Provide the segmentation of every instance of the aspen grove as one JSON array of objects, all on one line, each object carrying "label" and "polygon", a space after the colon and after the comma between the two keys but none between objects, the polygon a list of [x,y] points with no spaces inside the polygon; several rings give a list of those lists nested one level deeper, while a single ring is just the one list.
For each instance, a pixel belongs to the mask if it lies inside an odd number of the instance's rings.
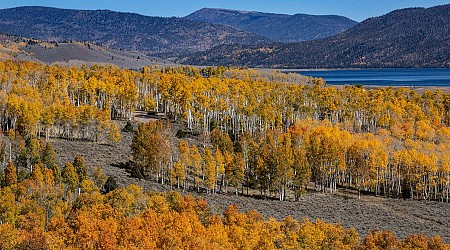
[{"label": "aspen grove", "polygon": [[[448,153],[450,146],[450,94],[439,90],[419,92],[406,88],[380,88],[368,89],[358,86],[328,87],[323,80],[272,71],[268,72],[244,69],[214,68],[197,69],[192,67],[165,68],[147,67],[137,71],[122,69],[113,66],[71,67],[50,66],[35,63],[6,61],[0,63],[0,126],[2,130],[2,153],[9,147],[21,147],[12,143],[22,136],[26,140],[55,138],[92,141],[121,140],[114,120],[132,120],[135,110],[160,113],[171,121],[182,125],[178,138],[173,138],[170,122],[161,121],[139,125],[132,145],[137,173],[142,177],[155,180],[172,187],[194,189],[198,191],[243,193],[247,189],[255,189],[268,196],[275,195],[284,200],[290,191],[297,200],[304,191],[307,183],[313,180],[316,191],[335,192],[338,187],[345,187],[380,195],[448,202],[450,193],[450,161]],[[204,138],[200,144],[186,142],[182,133],[199,133]],[[4,165],[7,159],[1,157]]]}]

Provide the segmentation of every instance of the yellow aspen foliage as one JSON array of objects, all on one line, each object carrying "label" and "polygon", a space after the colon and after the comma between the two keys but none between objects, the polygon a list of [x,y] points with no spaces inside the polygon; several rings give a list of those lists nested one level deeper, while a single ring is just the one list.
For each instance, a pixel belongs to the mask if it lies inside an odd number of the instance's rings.
[{"label": "yellow aspen foliage", "polygon": [[212,153],[210,149],[209,148],[205,148],[203,156],[203,163],[205,167],[206,177],[206,187],[213,192],[214,192],[214,188],[216,183],[216,162]]},{"label": "yellow aspen foliage", "polygon": [[120,142],[122,138],[120,131],[116,123],[114,122],[112,122],[110,128],[108,136],[109,141],[114,142]]},{"label": "yellow aspen foliage", "polygon": [[148,96],[144,96],[142,101],[143,109],[143,110],[148,111],[154,110],[156,107],[156,103],[154,99],[151,95],[146,95]]},{"label": "yellow aspen foliage", "polygon": [[[154,194],[144,194],[136,187],[115,191],[103,197],[87,178],[84,164],[65,165],[62,176],[69,192],[81,186],[82,192],[76,199],[62,198],[61,175],[51,143],[42,148],[37,138],[85,141],[119,140],[120,131],[113,119],[132,120],[134,110],[155,110],[157,116],[166,117],[168,122],[154,122],[139,125],[132,144],[134,164],[143,177],[186,189],[192,184],[200,192],[232,187],[236,193],[245,187],[264,196],[298,200],[311,181],[317,191],[335,192],[340,186],[378,195],[431,200],[447,202],[450,195],[449,149],[450,145],[450,94],[439,91],[425,91],[421,94],[408,88],[383,88],[367,89],[356,86],[339,87],[327,86],[323,80],[276,72],[266,73],[251,69],[203,68],[183,67],[167,68],[149,67],[136,71],[107,66],[64,67],[25,62],[0,61],[0,126],[7,137],[1,149],[1,158],[5,168],[0,215],[3,224],[13,224],[12,235],[23,234],[22,240],[4,245],[19,250],[36,239],[36,247],[44,238],[55,243],[55,248],[204,248],[312,248],[318,244],[323,248],[346,249],[350,244],[355,248],[364,246],[352,232],[321,223],[265,221],[250,214],[232,213],[211,218],[205,204],[192,198],[177,198]],[[384,232],[375,232],[366,237],[367,246],[403,248],[440,246],[439,239],[414,236],[402,241]],[[185,140],[179,140],[177,148],[173,146],[171,122],[182,125],[180,137],[187,136],[191,145]],[[104,177],[98,167],[93,181],[99,189],[104,183]],[[202,145],[196,144],[198,131],[202,134]],[[34,168],[29,179],[24,179],[30,166]],[[8,157],[15,160],[17,170],[12,163],[5,164]],[[135,239],[127,230],[138,230]],[[173,230],[164,228],[164,222],[174,226]],[[41,230],[37,232],[25,232],[23,228]],[[213,225],[222,235],[209,230]],[[144,243],[147,231],[152,237]],[[39,157],[44,166],[38,165]],[[6,243],[10,234],[5,233]]]},{"label": "yellow aspen foliage", "polygon": [[179,188],[180,188],[181,183],[183,183],[185,176],[185,167],[180,161],[173,163],[173,167],[171,170],[172,183],[176,183],[178,189]]},{"label": "yellow aspen foliage", "polygon": [[133,218],[124,218],[124,220],[121,224],[118,230],[118,239],[119,249],[136,249],[140,248],[147,249],[157,249],[158,232],[162,231],[162,227],[161,223],[157,217],[155,212],[151,210],[145,211],[145,216],[141,217]]},{"label": "yellow aspen foliage", "polygon": [[421,120],[417,122],[416,123],[416,131],[415,133],[416,137],[420,140],[426,141],[430,141],[434,139],[436,133],[434,128],[431,125],[429,121]]},{"label": "yellow aspen foliage", "polygon": [[406,122],[402,123],[398,122],[396,122],[391,126],[390,130],[392,135],[393,136],[401,140],[412,138],[414,134],[414,127],[412,123],[410,122]]},{"label": "yellow aspen foliage", "polygon": [[178,142],[179,160],[174,164],[172,176],[176,179],[177,186],[179,189],[181,184],[182,185],[184,190],[185,187],[186,189],[186,178],[188,174],[188,168],[191,164],[190,150],[188,142],[184,140],[179,140]]},{"label": "yellow aspen foliage", "polygon": [[192,161],[191,163],[192,169],[192,175],[194,179],[194,186],[199,190],[201,182],[202,172],[202,159],[201,154],[200,154],[196,145],[193,145],[190,149],[190,157]]},{"label": "yellow aspen foliage", "polygon": [[398,249],[400,244],[396,236],[389,231],[376,231],[372,230],[366,237],[363,242],[361,248],[362,249],[366,250],[377,249]]},{"label": "yellow aspen foliage", "polygon": [[5,187],[0,190],[0,216],[2,224],[6,223],[10,223],[13,224],[16,220],[19,207],[16,205],[15,200],[15,195],[13,192],[12,187]]},{"label": "yellow aspen foliage", "polygon": [[16,229],[13,224],[7,223],[3,224],[0,224],[0,247],[1,249],[10,250],[15,249],[24,239],[24,235],[19,231],[21,230]]},{"label": "yellow aspen foliage", "polygon": [[44,176],[43,172],[44,168],[42,164],[42,163],[39,162],[33,166],[32,178],[36,185],[40,186],[44,184]]},{"label": "yellow aspen foliage", "polygon": [[237,249],[234,245],[230,240],[228,236],[228,230],[223,224],[220,217],[218,215],[214,215],[210,217],[208,222],[209,226],[207,229],[207,239],[212,250],[213,249],[224,250],[233,249]]},{"label": "yellow aspen foliage", "polygon": [[297,233],[300,227],[300,223],[294,219],[292,217],[288,216],[281,221],[280,230],[284,236],[285,238],[282,242],[281,244],[283,249],[295,249],[297,246],[298,241],[298,237],[299,235]]},{"label": "yellow aspen foliage", "polygon": [[245,163],[242,154],[238,153],[234,153],[232,156],[232,162],[229,162],[229,163],[225,169],[225,175],[229,184],[235,188],[235,192],[237,196],[238,193],[238,189],[242,183],[243,181],[244,175]]},{"label": "yellow aspen foliage", "polygon": [[[216,171],[216,181],[218,181],[223,182],[224,178],[225,170],[225,158],[220,149],[217,149],[215,153]],[[224,185],[221,182],[220,186]]]},{"label": "yellow aspen foliage", "polygon": [[359,238],[358,234],[355,229],[345,229],[338,225],[328,224],[320,220],[311,223],[308,219],[304,219],[301,223],[299,231],[299,247],[303,249],[352,249],[359,242]]},{"label": "yellow aspen foliage", "polygon": [[44,168],[46,167],[41,167],[43,174],[43,180],[46,186],[51,187],[53,187],[55,184],[55,177],[54,179],[53,171],[50,169]]},{"label": "yellow aspen foliage", "polygon": [[4,179],[5,177],[4,182],[5,186],[9,186],[14,185],[17,183],[17,179],[16,168],[12,162],[10,161],[9,161],[5,169],[5,174]]},{"label": "yellow aspen foliage", "polygon": [[139,125],[132,142],[131,147],[134,160],[140,171],[148,173],[153,176],[155,180],[160,180],[163,185],[166,178],[170,176],[169,169],[171,161],[171,134],[170,123],[166,123],[159,121],[155,122],[143,123]]},{"label": "yellow aspen foliage", "polygon": [[98,188],[100,188],[105,184],[107,177],[102,168],[98,166],[96,166],[95,168],[94,166],[93,180],[95,184]]}]

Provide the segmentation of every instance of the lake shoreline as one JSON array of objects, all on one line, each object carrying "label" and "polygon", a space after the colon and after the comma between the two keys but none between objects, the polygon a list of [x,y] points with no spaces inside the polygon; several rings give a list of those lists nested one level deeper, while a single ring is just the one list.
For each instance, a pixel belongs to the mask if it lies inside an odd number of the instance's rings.
[{"label": "lake shoreline", "polygon": [[306,71],[304,72],[311,71],[336,71],[355,70],[353,71],[362,70],[450,70],[450,68],[315,68],[295,69],[276,69],[262,68],[259,70],[272,70],[284,72],[291,72]]},{"label": "lake shoreline", "polygon": [[292,71],[285,71],[285,73],[297,73],[305,76],[321,78],[330,85],[358,85],[378,87],[395,87],[418,88],[434,87],[442,89],[446,87],[450,87],[450,69],[436,68],[419,69],[407,68],[389,68],[385,69],[381,68],[375,69],[348,69],[326,70],[310,70],[304,71],[300,70]]},{"label": "lake shoreline", "polygon": [[[448,93],[450,92],[450,86],[413,86],[415,87],[409,86],[390,86],[382,85],[384,86],[378,85],[362,85],[363,88],[370,90],[370,89],[391,88],[395,89],[406,88],[413,90],[421,94],[426,91],[434,91],[439,90],[443,92]],[[357,85],[355,84],[338,84],[336,85],[327,83],[327,86],[332,86],[338,88],[348,86]]]}]

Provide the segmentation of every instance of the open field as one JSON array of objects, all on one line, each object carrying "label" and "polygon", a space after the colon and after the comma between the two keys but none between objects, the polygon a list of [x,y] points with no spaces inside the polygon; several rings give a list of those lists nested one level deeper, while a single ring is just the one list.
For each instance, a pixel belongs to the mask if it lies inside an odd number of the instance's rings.
[{"label": "open field", "polygon": [[[391,230],[399,237],[403,238],[410,234],[422,233],[428,235],[440,235],[446,243],[450,243],[450,219],[448,215],[450,211],[450,204],[435,202],[380,198],[371,196],[363,196],[360,201],[352,194],[341,192],[334,194],[328,194],[308,192],[300,202],[282,202],[275,200],[259,200],[254,198],[238,197],[231,195],[189,193],[203,198],[209,202],[213,212],[221,213],[228,205],[237,204],[242,211],[256,210],[266,217],[273,217],[277,219],[281,219],[287,216],[291,216],[298,220],[305,218],[318,219],[333,223],[339,223],[346,227],[355,227],[360,234],[365,235],[370,229]],[[56,140],[52,141],[58,157],[58,161],[61,166],[68,160],[72,161],[76,155],[82,155],[91,172],[94,166],[101,166],[105,173],[116,177],[119,185],[122,186],[133,183],[142,186],[145,190],[158,191],[167,191],[171,188],[149,181],[141,180],[131,177],[125,168],[132,161],[130,145],[132,138],[132,133],[123,133],[123,138],[121,142],[116,144],[103,144],[90,142],[68,141]],[[120,127],[125,126],[122,121]]]}]

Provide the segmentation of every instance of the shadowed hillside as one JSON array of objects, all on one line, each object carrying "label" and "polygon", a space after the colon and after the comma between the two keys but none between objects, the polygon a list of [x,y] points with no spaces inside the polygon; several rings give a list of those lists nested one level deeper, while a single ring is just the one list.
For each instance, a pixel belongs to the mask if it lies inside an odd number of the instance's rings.
[{"label": "shadowed hillside", "polygon": [[345,32],[339,35],[315,41],[286,44],[276,44],[268,46],[244,46],[234,45],[217,47],[206,52],[187,56],[181,61],[184,63],[204,65],[240,65],[254,67],[294,68],[347,68],[370,67],[450,67],[450,4],[431,8],[414,8],[395,11],[383,16],[368,19]]},{"label": "shadowed hillside", "polygon": [[284,42],[295,42],[319,39],[338,34],[354,26],[358,23],[343,16],[327,15],[314,15],[300,14],[292,15],[265,13],[250,11],[242,11],[222,9],[215,9],[205,8],[188,15],[186,18],[199,21],[225,25],[249,32],[251,32],[265,36],[275,41]]},{"label": "shadowed hillside", "polygon": [[270,42],[267,38],[254,34],[237,30],[227,26],[211,24],[179,18],[170,18],[152,17],[129,13],[125,13],[102,10],[91,11],[87,10],[74,10],[40,7],[20,7],[0,10],[0,32],[23,37],[28,37],[46,41],[56,41],[60,42],[68,40],[79,41],[90,41],[110,48],[144,52],[151,55],[162,54],[176,55],[180,53],[202,51],[221,44],[257,44],[263,42]]}]

